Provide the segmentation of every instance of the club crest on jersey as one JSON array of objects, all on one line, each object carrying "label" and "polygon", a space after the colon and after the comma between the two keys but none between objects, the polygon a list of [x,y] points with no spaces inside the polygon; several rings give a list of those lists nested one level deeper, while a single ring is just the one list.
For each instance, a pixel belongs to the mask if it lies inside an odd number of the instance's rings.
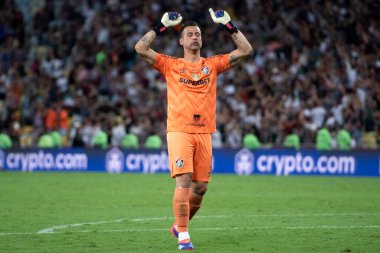
[{"label": "club crest on jersey", "polygon": [[202,67],[201,71],[205,74],[209,74],[210,72],[209,68],[206,66],[202,66]]},{"label": "club crest on jersey", "polygon": [[184,164],[184,161],[181,159],[177,159],[175,163],[177,164],[175,165],[179,168],[182,168]]}]

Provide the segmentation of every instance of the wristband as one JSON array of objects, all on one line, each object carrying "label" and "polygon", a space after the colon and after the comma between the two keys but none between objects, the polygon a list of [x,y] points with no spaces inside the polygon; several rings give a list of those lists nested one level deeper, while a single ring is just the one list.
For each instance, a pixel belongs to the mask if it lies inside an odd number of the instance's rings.
[{"label": "wristband", "polygon": [[224,25],[224,27],[230,34],[237,33],[238,31],[238,30],[230,20],[229,22]]},{"label": "wristband", "polygon": [[156,34],[157,36],[161,34],[163,32],[167,30],[167,28],[161,21],[160,24],[154,27],[153,30]]}]

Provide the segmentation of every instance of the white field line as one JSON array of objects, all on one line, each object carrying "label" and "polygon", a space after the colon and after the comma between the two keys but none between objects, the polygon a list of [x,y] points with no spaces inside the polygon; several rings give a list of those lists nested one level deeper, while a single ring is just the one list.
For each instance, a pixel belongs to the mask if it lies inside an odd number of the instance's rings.
[{"label": "white field line", "polygon": [[[317,214],[256,214],[239,216],[240,217],[321,217],[348,216],[380,216],[380,213],[321,213]],[[226,218],[237,217],[237,216],[231,215],[221,215],[219,216],[196,216],[193,218]]]},{"label": "white field line", "polygon": [[57,230],[64,229],[72,227],[78,227],[86,225],[92,225],[103,224],[116,223],[120,223],[124,221],[126,221],[126,219],[115,219],[117,220],[105,221],[90,222],[80,223],[70,224],[58,225],[46,228],[41,230],[36,233],[39,234],[43,234],[54,233],[56,229]]},{"label": "white field line", "polygon": [[[268,226],[252,227],[236,227],[230,228],[226,227],[198,228],[192,228],[191,231],[217,231],[224,230],[222,231],[235,230],[316,230],[320,229],[325,230],[329,229],[333,230],[337,230],[342,229],[342,230],[349,229],[380,229],[380,225],[356,225],[346,226],[344,225],[340,226],[336,226],[322,225],[320,226],[294,226],[272,227]],[[151,229],[147,228],[148,229],[131,229],[109,230],[96,230],[97,233],[112,233],[121,232],[125,233],[132,232],[168,232],[168,228],[164,229],[160,228],[155,229]],[[41,233],[36,233],[24,232],[26,233],[19,232],[14,233],[0,233],[0,236],[15,235],[30,235],[43,234]],[[93,230],[84,230],[80,231],[70,231],[70,233],[87,233],[96,232]],[[46,234],[61,234],[64,232],[51,232],[49,233],[43,233]]]},{"label": "white field line", "polygon": [[[53,226],[40,230],[37,232],[0,232],[0,236],[13,235],[22,235],[45,234],[49,234],[60,233],[59,230],[61,230],[73,227],[79,227],[89,225],[93,225],[115,223],[120,223],[125,221],[138,222],[150,221],[159,220],[165,220],[174,219],[171,217],[149,217],[147,218],[121,219],[106,221],[86,222],[80,223],[57,225]],[[370,225],[348,226],[325,226],[299,226],[271,227],[256,227],[240,228],[236,227],[232,228],[194,228],[191,230],[251,230],[274,229],[344,229],[367,228],[380,228],[380,225]],[[341,213],[337,214],[331,213],[321,213],[319,214],[254,214],[252,215],[238,216],[241,217],[306,217],[351,216],[361,216],[365,217],[372,216],[380,216],[380,213]],[[138,232],[161,231],[165,231],[168,229],[126,229],[124,230],[97,230],[97,232]],[[214,216],[197,216],[193,218],[199,219],[208,218],[206,219],[215,218],[226,218],[237,217],[232,215],[218,215]],[[82,231],[69,231],[75,233],[83,233],[92,232],[89,230]]]},{"label": "white field line", "polygon": [[[88,225],[106,224],[111,223],[120,223],[126,221],[141,222],[148,221],[161,220],[165,220],[172,219],[172,217],[152,217],[150,218],[136,218],[128,220],[129,219],[120,219],[108,221],[104,221],[90,222],[70,224],[58,225],[46,228],[39,231],[36,233],[41,234],[53,233],[57,230]],[[354,213],[351,214],[349,213],[334,214],[330,213],[323,213],[321,214],[259,214],[243,216],[244,217],[315,217],[338,216],[369,216],[372,214]],[[230,218],[235,216],[217,215],[219,216],[194,216],[198,219],[207,218]],[[379,213],[375,215],[380,215]]]},{"label": "white field line", "polygon": [[[328,213],[323,213],[321,214],[259,214],[244,216],[245,217],[316,217],[321,216],[319,217],[334,216],[370,216],[374,214],[356,213],[351,213],[353,214],[347,213],[336,214]],[[71,224],[53,226],[48,228],[43,229],[37,232],[39,234],[55,233],[56,230],[65,229],[71,227],[77,227],[87,225],[92,225],[112,223],[118,223],[128,221],[128,219],[116,219],[118,220],[106,221],[91,222]],[[138,218],[130,219],[129,221],[139,222],[159,220],[165,220],[172,219],[172,217],[152,217],[150,218]],[[195,218],[224,218],[235,217],[233,216],[229,216],[219,215],[217,216],[196,216]],[[374,215],[380,215],[380,213],[378,213]]]},{"label": "white field line", "polygon": [[[353,229],[370,228],[379,229],[380,225],[368,225],[346,226],[333,226],[324,225],[320,226],[294,226],[272,227],[267,226],[253,227],[237,227],[229,228],[225,227],[201,228],[192,228],[191,231],[211,231],[216,230],[214,231],[222,230],[226,231],[231,230],[301,230],[324,229]],[[117,232],[153,232],[164,231],[168,232],[169,229],[122,229],[118,230],[98,230],[95,232],[101,232],[105,233],[112,232],[110,233]],[[75,231],[78,233],[88,233],[94,231],[87,230],[82,231]]]},{"label": "white field line", "polygon": [[0,236],[16,235],[36,235],[36,233],[34,232],[0,232]]}]

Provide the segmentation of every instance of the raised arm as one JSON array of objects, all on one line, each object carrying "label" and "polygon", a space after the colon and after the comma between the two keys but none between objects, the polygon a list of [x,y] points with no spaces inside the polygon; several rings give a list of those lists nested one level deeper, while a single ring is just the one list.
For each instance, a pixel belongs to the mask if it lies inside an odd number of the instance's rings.
[{"label": "raised arm", "polygon": [[219,10],[215,12],[210,8],[209,11],[212,18],[214,22],[223,25],[228,32],[230,33],[233,40],[237,48],[233,51],[229,53],[229,60],[232,67],[238,64],[248,56],[252,54],[253,50],[251,45],[243,34],[234,26],[228,13],[223,10]]},{"label": "raised arm", "polygon": [[151,65],[154,63],[157,53],[153,50],[151,49],[151,45],[158,35],[165,31],[168,27],[177,25],[182,21],[182,17],[179,13],[173,12],[166,12],[163,16],[161,20],[161,23],[152,30],[147,33],[136,43],[135,48],[135,49],[139,56],[149,64]]},{"label": "raised arm", "polygon": [[150,65],[152,65],[153,64],[157,54],[154,50],[151,49],[151,45],[158,35],[152,30],[147,33],[136,43],[135,48],[136,51],[138,55]]}]

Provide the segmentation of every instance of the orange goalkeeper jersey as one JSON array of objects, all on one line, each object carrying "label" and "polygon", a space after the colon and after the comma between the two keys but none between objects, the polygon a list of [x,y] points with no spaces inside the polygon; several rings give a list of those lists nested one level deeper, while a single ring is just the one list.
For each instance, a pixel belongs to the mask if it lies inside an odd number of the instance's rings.
[{"label": "orange goalkeeper jersey", "polygon": [[212,133],[216,131],[216,98],[217,78],[219,74],[231,67],[229,63],[229,57],[227,54],[214,56],[207,58],[201,58],[199,62],[193,63],[186,61],[182,58],[176,58],[162,54],[157,54],[153,67],[163,74],[167,82],[167,96],[168,102],[167,115],[167,132],[177,131],[189,133]]}]

